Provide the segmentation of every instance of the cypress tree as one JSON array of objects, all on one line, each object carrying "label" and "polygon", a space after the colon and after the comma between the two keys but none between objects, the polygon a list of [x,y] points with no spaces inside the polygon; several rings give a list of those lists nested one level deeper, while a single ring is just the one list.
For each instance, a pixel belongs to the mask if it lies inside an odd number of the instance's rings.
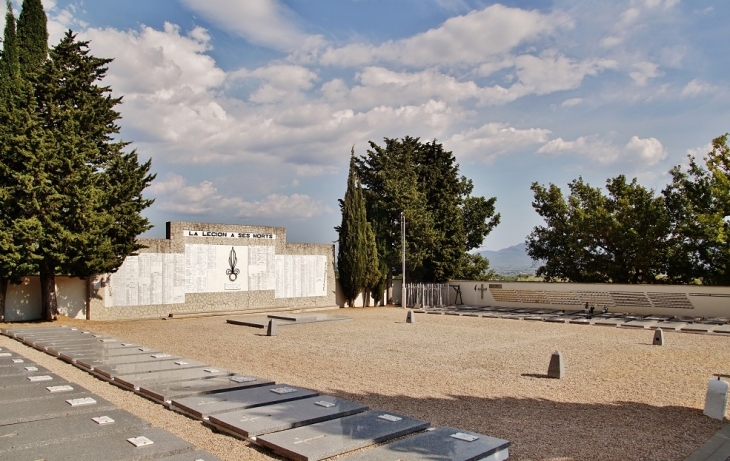
[{"label": "cypress tree", "polygon": [[365,238],[366,242],[365,276],[364,281],[363,307],[369,306],[371,296],[381,279],[380,265],[378,255],[378,251],[374,232],[370,222],[366,222]]},{"label": "cypress tree", "polygon": [[368,226],[361,185],[357,177],[353,147],[351,154],[347,188],[344,199],[340,201],[342,216],[341,226],[335,228],[339,234],[338,269],[340,284],[347,304],[352,308],[355,299],[365,286],[367,275],[367,230]]},{"label": "cypress tree", "polygon": [[38,72],[48,56],[48,42],[47,19],[41,0],[24,0],[22,6],[17,25],[17,32],[19,47],[19,60],[21,72],[26,78],[34,75]]}]

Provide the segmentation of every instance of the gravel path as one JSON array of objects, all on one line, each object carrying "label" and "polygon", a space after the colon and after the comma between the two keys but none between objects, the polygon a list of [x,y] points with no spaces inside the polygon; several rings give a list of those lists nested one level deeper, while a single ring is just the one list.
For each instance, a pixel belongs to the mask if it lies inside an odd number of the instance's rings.
[{"label": "gravel path", "polygon": [[[418,314],[414,324],[405,323],[406,311],[391,307],[338,310],[329,313],[354,317],[352,321],[280,327],[276,337],[267,337],[261,329],[226,324],[224,317],[106,322],[63,319],[56,323],[74,325],[214,365],[345,398],[377,408],[431,421],[434,426],[446,425],[511,440],[510,460],[683,460],[724,425],[702,415],[707,382],[715,374],[730,374],[730,337],[665,332],[665,346],[651,346],[653,331],[527,321]],[[119,406],[226,460],[265,460],[278,458],[245,442],[213,432],[201,424],[93,377],[73,367],[2,336],[0,346],[15,350],[71,381],[77,382]],[[550,355],[560,349],[565,362],[566,376],[563,380],[546,379]]]}]

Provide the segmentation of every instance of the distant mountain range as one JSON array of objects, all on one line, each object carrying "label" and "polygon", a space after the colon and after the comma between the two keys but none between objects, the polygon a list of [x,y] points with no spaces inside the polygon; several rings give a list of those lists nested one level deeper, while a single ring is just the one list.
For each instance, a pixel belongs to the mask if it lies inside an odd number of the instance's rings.
[{"label": "distant mountain range", "polygon": [[499,274],[503,275],[534,274],[539,264],[531,259],[526,252],[526,243],[522,243],[496,251],[489,250],[478,252],[484,257],[488,259],[490,263],[490,268],[494,270]]}]

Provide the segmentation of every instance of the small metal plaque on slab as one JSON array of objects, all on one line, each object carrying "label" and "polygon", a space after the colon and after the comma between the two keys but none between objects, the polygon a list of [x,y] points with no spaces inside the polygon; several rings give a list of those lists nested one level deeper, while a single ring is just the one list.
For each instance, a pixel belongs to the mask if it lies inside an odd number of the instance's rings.
[{"label": "small metal plaque on slab", "polygon": [[335,406],[336,404],[332,402],[322,401],[317,401],[313,404],[326,408],[330,408]]},{"label": "small metal plaque on slab", "polygon": [[38,371],[38,368],[34,366],[28,366],[23,368],[25,368],[25,370],[30,371]]},{"label": "small metal plaque on slab", "polygon": [[452,434],[450,437],[460,440],[464,441],[471,442],[478,440],[480,438],[477,436],[476,436],[459,432]]},{"label": "small metal plaque on slab", "polygon": [[32,382],[34,382],[49,381],[53,379],[51,376],[46,375],[42,375],[40,376],[29,376],[26,378]]},{"label": "small metal plaque on slab", "polygon": [[10,353],[5,352],[1,352],[0,355],[0,357],[9,357],[13,355]]},{"label": "small metal plaque on slab", "polygon": [[237,383],[252,382],[257,380],[257,378],[248,376],[241,376],[237,377],[234,377],[230,378],[230,381],[237,382]]},{"label": "small metal plaque on slab", "polygon": [[392,422],[397,422],[402,420],[402,418],[400,417],[388,414],[381,414],[383,415],[379,415],[378,418],[381,419]]},{"label": "small metal plaque on slab", "polygon": [[274,388],[269,390],[272,392],[278,394],[285,394],[289,393],[296,392],[296,389],[289,387],[280,387],[278,388]]},{"label": "small metal plaque on slab", "polygon": [[88,405],[92,405],[97,403],[97,401],[92,398],[88,397],[84,397],[86,398],[70,399],[65,401],[73,407],[80,406]]},{"label": "small metal plaque on slab", "polygon": [[138,349],[139,351],[146,352],[150,350],[149,348],[142,347]]},{"label": "small metal plaque on slab", "polygon": [[46,387],[47,390],[52,393],[58,392],[62,392],[71,391],[75,388],[69,385],[61,385],[59,386],[50,386]]},{"label": "small metal plaque on slab", "polygon": [[117,340],[116,339],[108,338],[104,338],[106,339],[101,339],[101,342],[106,343],[113,342],[117,342]]},{"label": "small metal plaque on slab", "polygon": [[204,371],[210,373],[218,373],[220,370],[213,368],[205,368]]},{"label": "small metal plaque on slab", "polygon": [[186,365],[189,363],[185,361],[175,361],[174,363],[177,365]]},{"label": "small metal plaque on slab", "polygon": [[166,358],[172,356],[169,354],[161,353],[159,354],[152,354],[151,357],[154,358]]},{"label": "small metal plaque on slab", "polygon": [[16,364],[20,363],[24,363],[24,360],[22,359],[12,359],[12,363]]},{"label": "small metal plaque on slab", "polygon": [[103,335],[97,334],[92,335],[97,338],[101,337]]},{"label": "small metal plaque on slab", "polygon": [[92,420],[98,424],[100,425],[104,425],[111,424],[115,422],[115,420],[107,416],[101,416],[97,417],[93,417]]},{"label": "small metal plaque on slab", "polygon": [[142,436],[138,436],[140,437],[135,437],[127,439],[127,441],[136,447],[140,447],[152,445],[154,442],[146,437]]}]

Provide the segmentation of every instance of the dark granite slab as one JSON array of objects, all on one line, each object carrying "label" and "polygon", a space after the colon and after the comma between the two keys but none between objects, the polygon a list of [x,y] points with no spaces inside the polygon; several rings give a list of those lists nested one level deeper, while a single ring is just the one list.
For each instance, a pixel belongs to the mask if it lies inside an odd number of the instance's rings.
[{"label": "dark granite slab", "polygon": [[[349,461],[421,461],[434,460],[467,461],[486,460],[490,461],[504,460],[508,458],[509,441],[476,433],[464,431],[449,427],[443,427],[429,431],[388,444],[343,458]],[[477,437],[475,440],[467,441],[473,437]]]},{"label": "dark granite slab", "polygon": [[29,376],[41,374],[48,374],[51,372],[49,370],[34,363],[23,361],[25,362],[12,365],[0,367],[0,376],[4,377],[7,376],[7,377],[17,375]]},{"label": "dark granite slab", "polygon": [[[0,426],[56,418],[73,414],[85,414],[109,411],[116,408],[110,402],[90,393],[83,393],[79,395],[69,396],[61,394],[55,395],[51,398],[47,398],[24,401],[16,401],[3,403],[0,415]],[[83,399],[91,399],[77,404],[67,402],[66,400]]]},{"label": "dark granite slab", "polygon": [[[98,413],[62,416],[57,418],[0,426],[0,453],[10,451],[25,449],[69,441],[75,441],[82,447],[88,442],[94,443],[99,441],[86,439],[102,436],[135,428],[141,429],[149,426],[149,423],[124,410],[115,409]],[[91,418],[99,418],[104,416],[110,419],[98,419],[102,424],[96,422]],[[0,454],[0,458],[4,458],[4,455]]]},{"label": "dark granite slab", "polygon": [[713,331],[719,326],[712,324],[689,323],[682,327],[680,331],[687,332],[697,332],[708,333]]},{"label": "dark granite slab", "polygon": [[220,376],[232,376],[236,374],[230,370],[208,367],[200,367],[196,368],[178,369],[163,371],[135,374],[114,376],[113,383],[126,388],[134,390],[138,390],[140,386],[152,383],[160,383],[190,380]]},{"label": "dark granite slab", "polygon": [[[178,356],[161,352],[146,352],[139,354],[111,356],[103,358],[99,358],[99,356],[78,357],[74,362],[81,367],[93,370],[97,367],[102,366],[129,364],[137,364],[155,362],[171,361],[180,362],[189,362],[188,360]],[[197,362],[199,367],[201,362]]]},{"label": "dark granite slab", "polygon": [[170,403],[172,399],[194,396],[262,386],[273,385],[273,381],[253,376],[236,375],[232,376],[220,376],[205,378],[183,381],[177,381],[165,383],[155,383],[143,384],[139,386],[138,392],[143,395],[153,400],[163,403]]},{"label": "dark granite slab", "polygon": [[[160,371],[180,370],[188,368],[192,368],[209,367],[206,363],[189,359],[185,359],[170,357],[151,362],[135,363],[113,364],[107,365],[103,364],[93,367],[94,372],[109,379],[117,376],[139,374]],[[216,367],[210,367],[212,370]]]},{"label": "dark granite slab", "polygon": [[[156,428],[146,428],[142,429],[131,429],[126,431],[108,434],[91,439],[84,439],[82,444],[75,440],[3,453],[3,461],[26,461],[30,460],[59,461],[63,460],[86,461],[113,461],[151,459],[193,451],[193,447],[187,442],[162,429]],[[137,447],[127,440],[144,437],[153,443],[149,445]]]},{"label": "dark granite slab", "polygon": [[687,322],[667,321],[663,321],[649,327],[652,329],[660,328],[666,331],[672,330],[677,331],[687,325]]},{"label": "dark granite slab", "polygon": [[90,391],[76,384],[62,382],[62,383],[51,381],[51,382],[42,383],[46,385],[35,385],[8,387],[0,388],[0,402],[53,398],[60,395],[66,398],[76,398],[76,394],[88,394]]},{"label": "dark granite slab", "polygon": [[102,360],[106,358],[110,358],[122,356],[139,355],[145,354],[149,355],[163,352],[158,350],[135,345],[131,347],[82,349],[75,349],[59,351],[58,357],[70,363],[75,363],[78,359],[83,358],[91,360],[95,359]]},{"label": "dark granite slab", "polygon": [[[251,408],[310,397],[319,395],[315,392],[310,390],[283,384],[276,384],[267,386],[238,390],[206,395],[181,398],[172,400],[170,407],[178,411],[199,419],[207,419],[210,415],[237,410]],[[281,393],[279,390],[294,389],[294,391]]]},{"label": "dark granite slab", "polygon": [[[426,429],[429,425],[428,422],[378,410],[374,410],[341,418],[279,432],[264,435],[257,438],[256,442],[287,458],[299,461],[314,461],[345,453]],[[395,422],[381,418],[381,416],[401,418]]]},{"label": "dark granite slab", "polygon": [[[255,317],[247,317],[231,318],[226,320],[227,323],[237,325],[248,326],[258,328],[266,328],[268,324],[271,319],[269,317],[261,316]],[[278,319],[278,326],[283,326],[290,325],[296,322],[292,320],[288,320]]]},{"label": "dark granite slab", "polygon": [[658,320],[649,320],[641,319],[639,320],[632,320],[625,323],[620,326],[624,327],[641,328],[645,329],[650,328],[658,324]]},{"label": "dark granite slab", "polygon": [[320,422],[332,419],[339,418],[366,411],[367,407],[355,402],[344,400],[329,396],[322,395],[309,398],[248,409],[228,412],[209,416],[209,424],[221,431],[241,437],[248,438]]},{"label": "dark granite slab", "polygon": [[0,376],[0,389],[4,389],[14,387],[19,387],[36,386],[38,385],[45,386],[67,384],[69,383],[56,375],[51,373],[46,374],[20,375]]}]

